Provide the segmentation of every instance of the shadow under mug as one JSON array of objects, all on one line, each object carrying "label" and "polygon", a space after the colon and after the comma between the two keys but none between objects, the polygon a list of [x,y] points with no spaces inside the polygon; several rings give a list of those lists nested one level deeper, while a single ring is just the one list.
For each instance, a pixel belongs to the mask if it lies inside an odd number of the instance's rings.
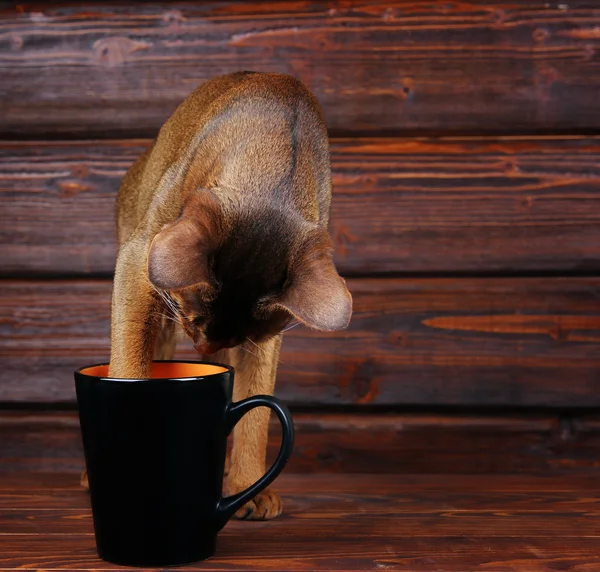
[{"label": "shadow under mug", "polygon": [[[208,558],[214,554],[217,534],[238,509],[269,485],[283,469],[292,452],[294,436],[292,419],[287,407],[274,397],[259,395],[232,404],[234,370],[230,366],[190,361],[154,361],[150,379],[120,379],[108,377],[108,363],[80,367],[74,374],[82,437],[89,483],[97,550],[102,559],[116,564],[139,566],[166,566],[190,563]],[[245,413],[258,406],[270,407],[277,415],[283,428],[282,444],[277,459],[265,475],[243,492],[223,498],[222,489],[228,435]]]}]

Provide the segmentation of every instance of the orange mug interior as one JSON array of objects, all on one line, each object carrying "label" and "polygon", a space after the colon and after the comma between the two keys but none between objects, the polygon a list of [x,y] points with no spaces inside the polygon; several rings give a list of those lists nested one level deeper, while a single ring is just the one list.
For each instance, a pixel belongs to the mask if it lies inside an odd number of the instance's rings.
[{"label": "orange mug interior", "polygon": [[[201,364],[181,362],[153,362],[150,379],[161,378],[180,378],[201,377],[223,373],[227,371],[225,367],[209,364]],[[82,369],[80,373],[85,375],[108,378],[109,367],[107,363]]]}]

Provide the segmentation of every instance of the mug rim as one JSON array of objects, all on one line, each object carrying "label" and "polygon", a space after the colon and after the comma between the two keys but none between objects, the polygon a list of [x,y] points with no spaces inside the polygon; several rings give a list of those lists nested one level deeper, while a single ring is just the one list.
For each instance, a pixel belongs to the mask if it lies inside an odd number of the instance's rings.
[{"label": "mug rim", "polygon": [[152,363],[185,363],[199,365],[207,365],[224,368],[227,371],[223,371],[197,376],[184,376],[168,377],[146,378],[123,378],[93,375],[85,373],[82,370],[100,366],[109,366],[111,362],[104,362],[82,366],[74,371],[75,375],[81,376],[84,378],[107,382],[147,383],[152,382],[162,382],[207,380],[221,376],[225,374],[234,374],[234,367],[221,363],[192,360],[179,359],[177,360],[152,360]]}]

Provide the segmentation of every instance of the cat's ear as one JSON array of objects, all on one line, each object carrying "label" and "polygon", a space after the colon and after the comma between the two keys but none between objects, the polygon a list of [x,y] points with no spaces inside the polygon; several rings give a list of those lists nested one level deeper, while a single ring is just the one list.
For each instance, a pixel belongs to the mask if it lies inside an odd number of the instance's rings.
[{"label": "cat's ear", "polygon": [[192,286],[209,287],[211,282],[209,260],[219,241],[220,223],[220,210],[211,192],[195,192],[185,203],[180,216],[177,220],[164,226],[151,242],[148,258],[148,275],[151,282],[160,289],[177,290]]},{"label": "cat's ear", "polygon": [[314,329],[330,331],[343,329],[348,326],[352,312],[352,297],[346,286],[344,279],[340,277],[333,263],[333,246],[327,233],[320,229],[311,233],[300,247],[291,264],[289,285],[277,302],[278,306],[283,307],[302,323]]}]

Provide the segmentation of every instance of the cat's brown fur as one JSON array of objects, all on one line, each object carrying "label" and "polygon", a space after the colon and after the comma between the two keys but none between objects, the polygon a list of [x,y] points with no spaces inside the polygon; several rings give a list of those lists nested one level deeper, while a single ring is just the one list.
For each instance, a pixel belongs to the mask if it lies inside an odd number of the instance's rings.
[{"label": "cat's brown fur", "polygon": [[[232,364],[236,371],[234,401],[254,394],[273,394],[282,328],[293,317],[311,327],[321,329],[339,329],[347,326],[351,312],[351,297],[332,264],[332,245],[326,231],[331,193],[328,140],[319,105],[313,95],[296,79],[284,75],[243,72],[210,80],[191,94],[164,125],[154,144],[136,161],[124,178],[117,198],[118,250],[112,301],[110,377],[148,378],[152,359],[172,359],[175,346],[174,321],[162,317],[174,302],[182,327],[200,352],[213,353],[211,360]],[[230,493],[240,492],[264,474],[269,412],[263,408],[251,411],[236,426],[228,481]],[[240,511],[240,518],[269,519],[281,513],[281,502],[276,494],[266,490]]]}]

